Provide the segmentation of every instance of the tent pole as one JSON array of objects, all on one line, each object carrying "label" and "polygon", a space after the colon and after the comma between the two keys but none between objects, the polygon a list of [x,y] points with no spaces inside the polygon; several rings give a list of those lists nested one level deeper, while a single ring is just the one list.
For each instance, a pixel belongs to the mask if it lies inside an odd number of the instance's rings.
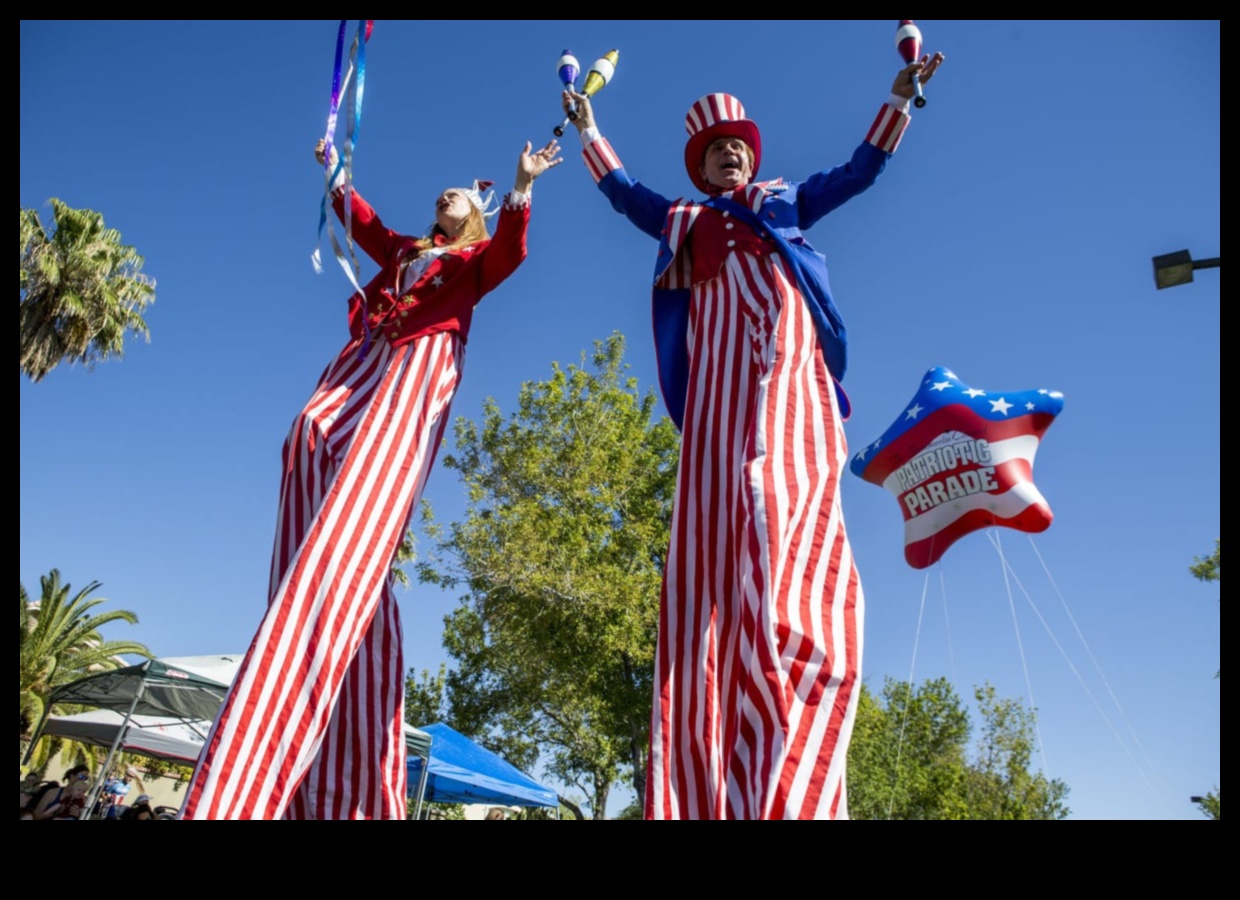
[{"label": "tent pole", "polygon": [[429,773],[430,755],[429,750],[421,768],[413,819],[419,820],[425,791]]},{"label": "tent pole", "polygon": [[97,779],[88,796],[87,801],[79,817],[83,820],[88,819],[90,813],[102,792],[104,780],[116,754],[118,747],[127,731],[135,709],[145,690],[146,683],[143,679],[139,683],[135,696],[128,709],[121,727],[109,750],[108,755],[102,768],[101,777]]}]

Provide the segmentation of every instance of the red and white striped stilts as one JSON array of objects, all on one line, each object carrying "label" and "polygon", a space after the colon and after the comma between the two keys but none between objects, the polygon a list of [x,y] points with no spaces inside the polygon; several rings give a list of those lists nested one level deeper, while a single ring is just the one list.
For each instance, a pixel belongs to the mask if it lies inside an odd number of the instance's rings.
[{"label": "red and white striped stilts", "polygon": [[846,818],[845,759],[856,710],[862,643],[863,595],[840,513],[839,479],[848,457],[836,396],[804,301],[781,258],[731,254],[718,278],[693,286],[689,339],[690,379],[656,660],[656,685],[645,809],[647,818]]},{"label": "red and white striped stilts", "polygon": [[273,557],[270,605],[203,749],[181,814],[184,819],[404,818],[403,672],[399,617],[390,584],[390,568],[442,438],[464,355],[459,335],[440,332],[395,348],[379,339],[363,361],[358,359],[359,340],[351,342],[325,372],[316,391],[294,423],[284,450],[284,477]]}]

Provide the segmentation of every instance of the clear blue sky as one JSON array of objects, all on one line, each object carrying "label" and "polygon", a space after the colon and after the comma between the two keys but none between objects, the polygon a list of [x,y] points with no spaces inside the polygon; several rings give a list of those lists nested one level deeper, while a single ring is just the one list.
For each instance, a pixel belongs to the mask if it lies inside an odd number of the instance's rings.
[{"label": "clear blue sky", "polygon": [[[1219,785],[1220,587],[1191,580],[1187,568],[1220,534],[1220,269],[1200,271],[1194,284],[1156,292],[1150,257],[1186,248],[1199,258],[1220,256],[1220,23],[921,21],[926,50],[948,56],[880,182],[814,227],[807,237],[825,256],[851,338],[849,439],[855,449],[879,436],[901,411],[929,367],[943,365],[983,390],[1062,390],[1066,406],[1043,440],[1033,473],[1056,518],[1043,535],[994,530],[1017,580],[1007,579],[986,531],[964,538],[931,570],[914,571],[902,559],[902,519],[893,496],[849,474],[844,483],[846,517],[867,596],[864,675],[877,688],[884,677],[950,677],[964,696],[985,680],[1039,708],[1040,765],[1067,782],[1076,819],[1200,819],[1188,798]],[[158,295],[147,316],[153,338],[91,372],[63,365],[37,386],[20,377],[20,581],[32,592],[54,566],[76,589],[100,580],[99,596],[138,613],[141,624],[107,634],[141,640],[162,657],[244,651],[264,609],[281,445],[290,422],[345,337],[346,278],[329,256],[322,276],[311,270],[322,178],[311,149],[325,128],[337,21],[309,22],[21,22],[19,203],[42,208],[50,197],[100,211],[144,257]],[[522,142],[545,143],[560,116],[555,60],[567,46],[587,65],[611,47],[621,50],[616,76],[594,103],[599,122],[633,175],[669,197],[694,193],[682,166],[684,111],[704,92],[734,92],[763,130],[763,176],[796,180],[846,160],[864,135],[898,68],[893,20],[838,22],[377,22],[371,39],[355,183],[393,228],[421,233],[440,189],[484,177],[510,187]],[[564,163],[535,184],[529,261],[477,310],[454,414],[476,417],[487,395],[509,411],[522,381],[543,378],[616,329],[627,335],[631,369],[646,388],[655,385],[648,288],[656,246],[610,209],[586,173],[571,130]],[[417,587],[401,595],[408,667],[433,669],[446,659],[439,631],[456,598]],[[443,468],[433,472],[425,495],[447,519],[464,509],[461,484]]]}]

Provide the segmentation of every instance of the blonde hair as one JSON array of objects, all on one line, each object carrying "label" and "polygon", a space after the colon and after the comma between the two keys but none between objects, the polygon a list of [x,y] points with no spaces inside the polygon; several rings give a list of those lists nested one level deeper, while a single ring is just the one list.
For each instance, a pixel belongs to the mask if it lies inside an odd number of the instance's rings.
[{"label": "blonde hair", "polygon": [[[490,237],[482,211],[471,202],[470,209],[462,226],[455,239],[444,244],[443,249],[448,250],[453,250],[488,239]],[[426,236],[415,241],[415,246],[420,252],[434,246],[434,239],[437,234],[448,240],[449,236],[436,222]]]}]

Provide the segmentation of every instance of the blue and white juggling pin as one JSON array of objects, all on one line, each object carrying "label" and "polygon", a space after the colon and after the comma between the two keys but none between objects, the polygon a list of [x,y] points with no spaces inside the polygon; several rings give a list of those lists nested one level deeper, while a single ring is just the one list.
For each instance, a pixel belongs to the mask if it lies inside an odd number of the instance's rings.
[{"label": "blue and white juggling pin", "polygon": [[[580,71],[578,61],[569,49],[565,49],[557,63],[557,73],[564,87],[569,90],[575,91],[575,83]],[[554,132],[557,137],[563,135],[564,128],[568,121],[575,120],[577,115],[574,105],[570,105],[567,114],[567,119],[559,125],[555,127]]]}]

